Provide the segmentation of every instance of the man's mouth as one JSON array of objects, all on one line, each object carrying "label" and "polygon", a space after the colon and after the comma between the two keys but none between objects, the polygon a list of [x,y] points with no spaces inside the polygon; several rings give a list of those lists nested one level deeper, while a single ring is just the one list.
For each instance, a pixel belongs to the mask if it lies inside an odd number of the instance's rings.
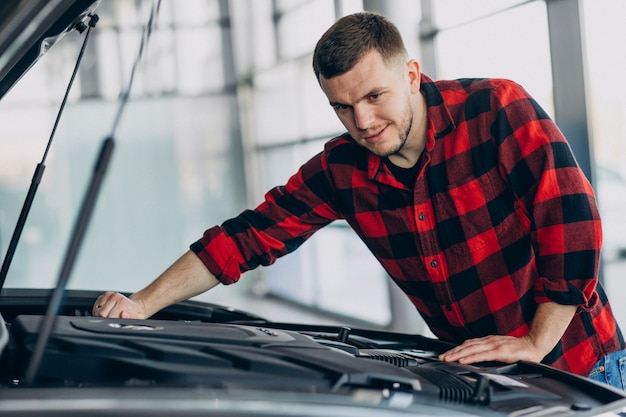
[{"label": "man's mouth", "polygon": [[371,144],[374,144],[381,140],[384,135],[386,131],[387,127],[385,125],[385,127],[376,133],[371,135],[365,136],[363,138],[365,141]]}]

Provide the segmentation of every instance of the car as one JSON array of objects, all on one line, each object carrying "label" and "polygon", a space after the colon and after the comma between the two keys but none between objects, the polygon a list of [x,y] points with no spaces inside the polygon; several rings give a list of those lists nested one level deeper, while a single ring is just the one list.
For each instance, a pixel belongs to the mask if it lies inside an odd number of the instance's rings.
[{"label": "car", "polygon": [[186,301],[165,309],[149,320],[104,319],[91,317],[90,312],[97,293],[69,290],[34,380],[26,379],[51,295],[51,290],[6,289],[0,299],[0,310],[5,320],[0,410],[11,415],[128,415],[203,415],[290,416],[409,415],[488,416],[591,415],[619,413],[626,404],[625,393],[601,384],[539,364],[522,361],[514,364],[486,363],[474,365],[440,362],[436,356],[452,346],[442,341],[419,335],[355,328],[270,322],[253,314],[209,303]]},{"label": "car", "polygon": [[[626,409],[626,392],[537,363],[522,361],[511,364],[492,362],[467,365],[439,361],[438,355],[454,346],[450,343],[423,335],[362,328],[271,321],[252,313],[208,302],[184,301],[168,307],[146,320],[97,318],[90,315],[98,292],[65,288],[109,159],[111,142],[106,138],[77,216],[59,277],[49,288],[3,288],[0,294],[0,413],[13,416],[309,416],[506,416],[513,417],[619,415]],[[0,98],[40,58],[42,42],[57,41],[66,30],[83,29],[99,3],[93,0],[25,0],[4,16],[8,20],[0,26]],[[15,245],[12,240],[3,270]],[[13,237],[19,237],[20,222]]]}]

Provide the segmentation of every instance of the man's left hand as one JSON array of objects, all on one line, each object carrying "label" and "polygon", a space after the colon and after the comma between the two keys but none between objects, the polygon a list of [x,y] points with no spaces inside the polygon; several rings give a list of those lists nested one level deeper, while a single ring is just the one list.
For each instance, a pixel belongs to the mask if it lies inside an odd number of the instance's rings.
[{"label": "man's left hand", "polygon": [[509,336],[503,336],[493,335],[480,338],[470,339],[466,340],[460,345],[440,355],[439,359],[443,361],[450,362],[456,361],[463,364],[467,364],[491,361],[497,361],[507,363],[512,363],[522,360],[534,362],[539,362],[544,358],[537,351],[530,338],[526,336],[520,338]]}]

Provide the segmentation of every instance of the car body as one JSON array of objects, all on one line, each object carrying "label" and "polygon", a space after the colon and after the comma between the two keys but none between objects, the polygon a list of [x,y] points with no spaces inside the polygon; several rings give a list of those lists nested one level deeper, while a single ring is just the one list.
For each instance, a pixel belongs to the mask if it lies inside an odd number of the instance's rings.
[{"label": "car body", "polygon": [[[513,364],[489,363],[466,365],[438,361],[438,355],[454,345],[426,336],[369,329],[273,322],[248,312],[214,304],[187,300],[167,308],[147,320],[93,318],[90,311],[99,293],[65,289],[61,278],[52,289],[3,289],[0,295],[0,412],[12,416],[218,416],[435,416],[513,416],[517,417],[619,415],[626,406],[626,393],[591,380],[539,364],[521,361]],[[4,95],[67,28],[75,28],[99,3],[91,0],[36,0],[13,3],[0,35],[0,85]]]}]

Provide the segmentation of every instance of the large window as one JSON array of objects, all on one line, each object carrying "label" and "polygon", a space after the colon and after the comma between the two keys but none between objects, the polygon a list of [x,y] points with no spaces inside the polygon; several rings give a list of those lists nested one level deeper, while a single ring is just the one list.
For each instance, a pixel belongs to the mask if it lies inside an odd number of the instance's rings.
[{"label": "large window", "polygon": [[[236,97],[232,86],[227,86],[227,61],[231,58],[223,46],[229,18],[217,0],[200,0],[177,2],[164,0],[158,22],[136,76],[129,104],[118,128],[113,158],[91,223],[69,286],[89,289],[135,291],[153,279],[175,260],[210,225],[221,221],[245,207],[245,192],[241,174],[242,167]],[[118,95],[127,82],[132,62],[138,51],[140,35],[147,20],[152,2],[128,0],[103,1],[98,9],[100,20],[93,31],[81,69],[46,162],[46,170],[6,282],[7,287],[37,286],[46,288],[54,285],[70,232],[101,142],[110,131]],[[73,31],[46,54],[0,102],[0,251],[4,255],[36,165],[41,159],[83,38]]]},{"label": "large window", "polygon": [[519,83],[527,89],[549,113],[554,116],[552,97],[552,80],[546,8],[544,1],[525,2],[519,1],[492,1],[468,2],[460,0],[434,0],[435,27],[441,28],[435,39],[435,47],[437,62],[437,78],[445,79],[469,77],[484,77],[509,78]]}]

